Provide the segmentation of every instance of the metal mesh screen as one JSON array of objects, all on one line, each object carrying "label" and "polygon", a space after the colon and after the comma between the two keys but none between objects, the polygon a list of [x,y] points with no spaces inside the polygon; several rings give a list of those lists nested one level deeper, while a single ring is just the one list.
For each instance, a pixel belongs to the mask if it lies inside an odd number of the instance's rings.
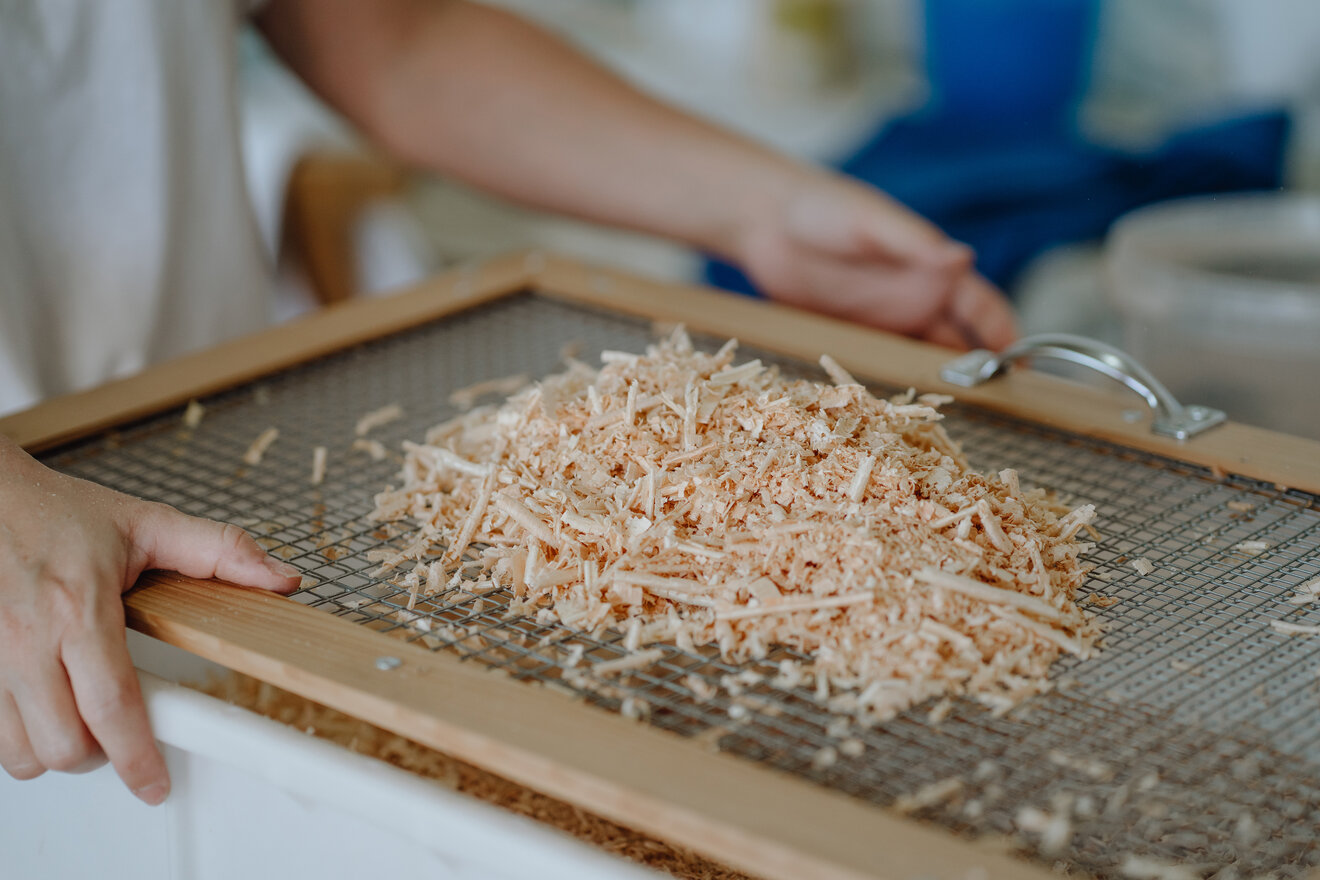
[{"label": "metal mesh screen", "polygon": [[[1053,668],[1058,688],[999,718],[967,702],[933,725],[925,705],[873,730],[850,728],[818,702],[809,687],[786,691],[769,685],[779,653],[764,664],[729,665],[714,656],[663,646],[663,659],[600,688],[578,689],[564,676],[565,659],[580,651],[598,661],[625,654],[619,633],[600,638],[506,614],[509,594],[450,591],[410,615],[405,591],[373,576],[368,551],[390,545],[400,530],[368,521],[374,494],[396,479],[400,442],[455,414],[447,402],[451,390],[513,372],[537,376],[560,369],[564,346],[577,344],[588,362],[602,349],[639,350],[654,338],[648,322],[523,294],[319,360],[208,400],[202,424],[188,431],[177,410],[54,453],[45,460],[63,470],[203,516],[237,522],[306,574],[296,600],[374,628],[638,715],[647,722],[879,804],[899,803],[958,833],[1007,835],[1010,844],[1076,874],[1151,876],[1173,862],[1191,865],[1189,877],[1295,877],[1320,864],[1320,637],[1278,635],[1270,620],[1320,624],[1320,605],[1288,604],[1296,588],[1320,576],[1320,498],[1249,481],[1219,478],[1192,466],[962,406],[948,407],[947,427],[979,469],[1017,468],[1024,481],[1097,506],[1103,540],[1088,560],[1098,566],[1084,588],[1120,600],[1096,611],[1109,625],[1099,656],[1090,660],[1063,659]],[[352,448],[355,422],[366,412],[397,401],[406,417],[371,432],[391,453],[384,461]],[[269,426],[281,432],[258,466],[243,465],[244,450]],[[323,444],[330,450],[324,483],[311,485],[312,449]],[[820,376],[814,367],[744,350],[806,375]],[[1154,568],[1141,575],[1131,563],[1141,557]],[[700,699],[700,681],[719,694]]]}]

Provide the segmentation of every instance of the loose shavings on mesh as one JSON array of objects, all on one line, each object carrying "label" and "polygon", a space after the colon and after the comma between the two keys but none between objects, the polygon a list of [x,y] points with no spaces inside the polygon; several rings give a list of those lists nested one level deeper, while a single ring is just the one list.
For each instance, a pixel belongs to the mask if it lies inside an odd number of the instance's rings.
[{"label": "loose shavings on mesh", "polygon": [[473,590],[507,587],[515,597],[510,612],[596,634],[619,630],[629,651],[664,642],[688,651],[711,647],[728,661],[762,660],[778,645],[815,658],[809,667],[783,660],[776,683],[787,688],[809,683],[830,710],[875,723],[931,697],[967,695],[1001,712],[1048,688],[1047,670],[1061,652],[1087,656],[1099,629],[1074,599],[1088,569],[1078,558],[1094,545],[1076,539],[1095,514],[1091,504],[1068,511],[1038,490],[1022,491],[1012,470],[990,478],[971,470],[940,424],[938,395],[879,400],[827,357],[821,360],[835,385],[788,379],[756,360],[734,365],[736,341],[711,354],[695,351],[682,328],[641,355],[606,351],[600,371],[575,361],[568,370],[524,388],[499,406],[480,407],[430,430],[423,444],[405,443],[404,486],[377,495],[376,519],[414,524],[406,547],[381,561],[417,599],[465,583]]}]

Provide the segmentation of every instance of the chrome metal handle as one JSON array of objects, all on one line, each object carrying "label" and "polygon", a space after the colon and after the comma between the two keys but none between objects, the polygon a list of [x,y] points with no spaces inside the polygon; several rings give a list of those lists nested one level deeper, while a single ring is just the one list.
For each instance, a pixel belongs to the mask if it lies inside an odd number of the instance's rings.
[{"label": "chrome metal handle", "polygon": [[1147,369],[1125,352],[1099,341],[1069,334],[1038,334],[1020,340],[998,354],[980,348],[945,364],[939,374],[945,382],[963,387],[973,387],[991,379],[1016,361],[1026,357],[1039,357],[1065,361],[1092,369],[1119,382],[1143,397],[1154,414],[1152,432],[1184,440],[1226,421],[1226,414],[1221,410],[1199,405],[1183,405]]}]

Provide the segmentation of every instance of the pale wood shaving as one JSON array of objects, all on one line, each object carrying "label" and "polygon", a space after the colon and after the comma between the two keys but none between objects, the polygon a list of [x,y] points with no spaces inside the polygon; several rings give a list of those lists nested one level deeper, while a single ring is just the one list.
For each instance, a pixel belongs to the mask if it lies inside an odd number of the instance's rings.
[{"label": "pale wood shaving", "polygon": [[599,676],[610,675],[647,666],[663,658],[665,652],[661,649],[654,648],[625,655],[615,659],[595,663],[591,668],[592,673]]},{"label": "pale wood shaving", "polygon": [[1132,880],[1202,880],[1206,874],[1206,866],[1175,863],[1129,853],[1124,855],[1118,869],[1121,875]]},{"label": "pale wood shaving", "polygon": [[187,405],[183,415],[183,423],[187,429],[195,429],[200,425],[205,413],[205,407],[196,400],[190,400]]},{"label": "pale wood shaving", "polygon": [[413,461],[417,464],[436,470],[450,469],[470,475],[483,477],[492,470],[489,465],[470,461],[443,447],[427,446],[405,441],[403,447],[406,453],[415,453]]},{"label": "pale wood shaving", "polygon": [[939,425],[941,397],[909,393],[893,401],[876,398],[828,360],[821,361],[840,385],[787,379],[757,360],[735,366],[733,341],[714,354],[697,352],[681,329],[643,354],[607,352],[598,371],[574,361],[566,371],[525,387],[501,405],[478,408],[429,430],[425,443],[406,444],[402,488],[378,494],[376,520],[409,520],[417,529],[407,547],[383,562],[386,567],[443,554],[453,578],[417,578],[416,586],[428,595],[465,577],[512,583],[520,608],[582,631],[625,633],[628,646],[665,640],[686,651],[713,645],[725,660],[761,659],[780,645],[816,658],[808,667],[780,672],[814,691],[821,702],[864,721],[882,720],[928,697],[968,695],[1001,712],[1048,688],[1047,669],[1062,650],[1087,656],[1099,627],[1075,600],[1089,568],[1077,560],[1092,545],[1072,539],[1096,514],[1090,504],[1069,510],[1037,488],[1024,493],[1012,471],[990,478],[970,470],[960,450]]},{"label": "pale wood shaving", "polygon": [[267,450],[278,439],[280,432],[276,427],[269,427],[256,437],[243,455],[243,462],[251,467],[260,464]]},{"label": "pale wood shaving", "polygon": [[1042,639],[1054,643],[1066,652],[1084,658],[1089,657],[1089,646],[1085,643],[1068,635],[1061,631],[1024,616],[1018,612],[1007,608],[994,607],[990,609],[992,614],[1013,622],[1018,626],[1034,633]]},{"label": "pale wood shaving", "polygon": [[613,574],[614,583],[638,586],[654,590],[683,593],[698,593],[703,592],[707,589],[706,585],[692,578],[666,576],[634,571],[620,571]]},{"label": "pale wood shaving", "polygon": [[826,353],[820,356],[819,362],[831,381],[840,386],[851,385],[859,385],[856,379],[832,357]]},{"label": "pale wood shaving", "polygon": [[805,611],[844,608],[860,604],[870,604],[875,598],[871,592],[849,594],[832,596],[816,599],[792,599],[782,600],[770,605],[746,606],[735,608],[717,608],[715,615],[716,620],[741,620],[759,616],[786,614]]},{"label": "pale wood shaving", "polygon": [[[460,409],[467,410],[473,407],[477,399],[485,395],[514,393],[528,384],[529,378],[524,374],[516,374],[478,382],[454,391],[449,396],[450,403]],[[565,353],[564,360],[572,360],[571,354]]]},{"label": "pale wood shaving", "polygon": [[739,366],[726,368],[710,374],[706,381],[712,386],[730,385],[746,381],[755,377],[763,371],[764,367],[758,358]]},{"label": "pale wood shaving", "polygon": [[320,485],[324,480],[327,463],[327,448],[323,446],[318,446],[313,449],[311,476],[310,481],[312,485]]},{"label": "pale wood shaving", "polygon": [[964,783],[960,777],[949,777],[929,784],[911,793],[898,797],[893,804],[893,809],[902,814],[911,813],[934,806],[949,800],[963,791]]},{"label": "pale wood shaving", "polygon": [[954,707],[952,700],[945,698],[935,703],[931,708],[927,714],[927,723],[933,726],[937,726],[947,719]]},{"label": "pale wood shaving", "polygon": [[1096,781],[1109,781],[1115,776],[1115,770],[1111,765],[1093,758],[1072,755],[1056,749],[1049,752],[1047,756],[1050,762],[1058,766],[1073,769]]},{"label": "pale wood shaving", "polygon": [[500,493],[494,497],[494,505],[503,512],[515,523],[533,537],[553,548],[559,548],[560,541],[549,527],[540,517],[525,506],[518,500],[508,494]]},{"label": "pale wood shaving", "polygon": [[374,429],[402,418],[404,414],[402,407],[397,402],[379,408],[365,414],[359,418],[355,426],[355,433],[357,437],[363,437]]},{"label": "pale wood shaving", "polygon": [[1073,826],[1068,810],[1045,811],[1031,806],[1018,809],[1014,818],[1015,825],[1022,831],[1039,835],[1039,850],[1043,856],[1058,856],[1065,851],[1073,836]]},{"label": "pale wood shaving", "polygon": [[833,746],[825,746],[818,749],[813,755],[811,762],[813,769],[820,771],[828,769],[837,763],[839,755],[839,751]]},{"label": "pale wood shaving", "polygon": [[1046,620],[1059,621],[1064,619],[1064,614],[1060,609],[1049,603],[1027,594],[992,586],[970,578],[935,569],[924,569],[914,574],[916,580],[932,585],[955,591],[987,602],[1008,605],[1019,608]]},{"label": "pale wood shaving", "polygon": [[359,451],[367,453],[373,460],[378,461],[383,460],[387,454],[387,449],[380,441],[371,439],[359,438],[352,443],[351,449],[355,451]]},{"label": "pale wood shaving", "polygon": [[1014,548],[1012,543],[1004,531],[998,518],[986,500],[983,499],[977,503],[977,513],[981,522],[984,533],[992,545],[1006,554],[1011,554]]},{"label": "pale wood shaving", "polygon": [[1290,604],[1299,605],[1305,605],[1320,602],[1320,576],[1298,586],[1294,595],[1286,599]]},{"label": "pale wood shaving", "polygon": [[471,542],[492,498],[496,479],[493,471],[484,478],[477,498],[464,521],[458,535],[450,544],[444,558],[444,564],[452,565],[456,563]]},{"label": "pale wood shaving", "polygon": [[839,744],[838,749],[839,753],[847,757],[854,758],[860,757],[865,751],[865,744],[859,739],[853,737],[849,737],[842,740]]},{"label": "pale wood shaving", "polygon": [[1297,624],[1280,620],[1271,620],[1270,625],[1278,633],[1289,635],[1320,635],[1320,625],[1309,625]]},{"label": "pale wood shaving", "polygon": [[875,455],[866,455],[859,466],[849,485],[848,494],[849,499],[854,502],[860,502],[865,494],[876,459]]}]

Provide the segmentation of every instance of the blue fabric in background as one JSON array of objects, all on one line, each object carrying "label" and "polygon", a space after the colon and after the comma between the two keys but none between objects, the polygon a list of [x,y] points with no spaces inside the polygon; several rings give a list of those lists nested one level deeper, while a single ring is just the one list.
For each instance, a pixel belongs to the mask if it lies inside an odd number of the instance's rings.
[{"label": "blue fabric in background", "polygon": [[[1185,195],[1279,188],[1289,124],[1286,112],[1274,111],[1226,118],[1174,133],[1158,146],[1144,151],[1124,151],[1087,142],[1077,130],[1076,110],[1086,89],[1100,0],[925,0],[926,70],[931,89],[930,101],[916,112],[888,123],[839,166],[842,171],[877,186],[976,251],[978,269],[998,286],[1008,290],[1029,260],[1056,245],[1101,238],[1119,216],[1144,204]],[[709,261],[705,275],[716,286],[747,293],[755,292],[744,275],[726,263]]]}]

